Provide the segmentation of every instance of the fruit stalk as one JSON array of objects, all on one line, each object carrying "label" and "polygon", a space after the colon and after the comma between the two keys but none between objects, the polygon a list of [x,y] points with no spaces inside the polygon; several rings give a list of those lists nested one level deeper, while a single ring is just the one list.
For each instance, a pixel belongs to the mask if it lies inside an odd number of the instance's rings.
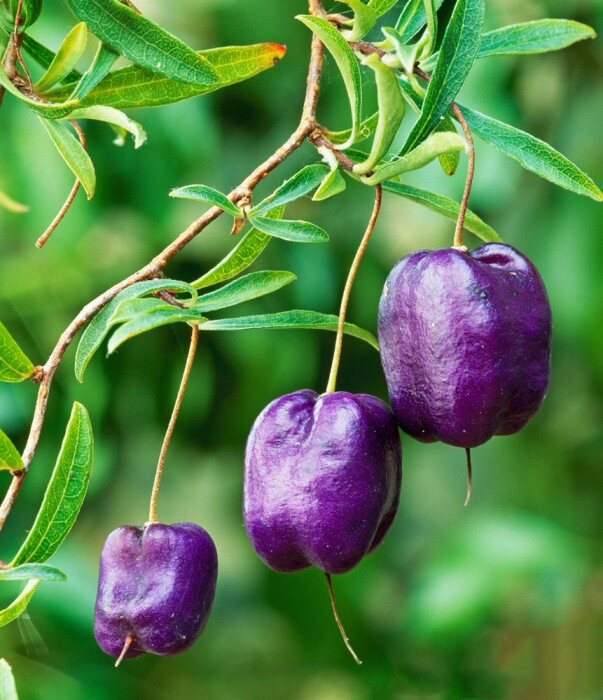
[{"label": "fruit stalk", "polygon": [[199,331],[198,325],[193,325],[192,329],[190,345],[186,362],[177,396],[163,442],[158,460],[150,501],[149,518],[149,522],[157,522],[157,501],[168,448],[172,437],[192,368],[198,343]]},{"label": "fruit stalk", "polygon": [[371,236],[374,230],[381,206],[382,196],[382,188],[379,183],[375,188],[375,197],[373,209],[367,228],[359,246],[349,271],[342,297],[339,313],[339,319],[334,351],[330,373],[325,393],[327,394],[335,392],[338,371],[340,363],[346,315],[352,288],[356,274],[361,262]]}]

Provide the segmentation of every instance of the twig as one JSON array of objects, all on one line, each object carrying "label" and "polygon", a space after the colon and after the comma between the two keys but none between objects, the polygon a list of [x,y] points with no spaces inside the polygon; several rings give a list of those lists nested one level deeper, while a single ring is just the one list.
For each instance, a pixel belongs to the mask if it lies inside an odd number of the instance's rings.
[{"label": "twig", "polygon": [[346,314],[355,277],[372,234],[374,230],[381,206],[382,196],[382,188],[379,183],[375,188],[375,197],[374,204],[371,216],[365,232],[350,268],[342,297],[339,313],[339,318],[333,358],[327,386],[325,393],[331,393],[335,391],[337,377],[341,356]]},{"label": "twig", "polygon": [[[195,221],[169,245],[146,265],[84,306],[60,337],[55,347],[43,368],[44,376],[39,387],[32,423],[23,455],[24,469],[15,474],[0,507],[0,531],[3,526],[16,500],[38,445],[45,417],[50,389],[54,375],[65,352],[80,329],[85,325],[122,290],[137,282],[158,277],[167,263],[211,223],[223,213],[219,207],[212,207]],[[316,127],[315,115],[318,98],[323,56],[323,44],[313,38],[306,91],[300,124],[284,144],[263,163],[256,168],[228,197],[234,204],[254,190],[257,184],[299,147]],[[321,0],[309,0],[309,10],[313,15],[325,17]]]},{"label": "twig", "polygon": [[[35,244],[40,250],[43,247],[62,220],[70,208],[81,185],[81,181],[77,178],[65,202],[49,226],[38,239]],[[87,151],[87,144],[84,132],[76,120],[69,120],[76,132],[83,148]]]}]

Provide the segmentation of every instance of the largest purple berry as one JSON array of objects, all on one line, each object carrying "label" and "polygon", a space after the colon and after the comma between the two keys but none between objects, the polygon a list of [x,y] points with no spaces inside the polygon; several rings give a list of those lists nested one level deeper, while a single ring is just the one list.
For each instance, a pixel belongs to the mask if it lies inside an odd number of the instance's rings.
[{"label": "largest purple berry", "polygon": [[389,408],[376,397],[339,392],[319,396],[311,390],[303,390],[275,399],[258,417],[249,436],[246,450],[244,484],[244,518],[247,531],[254,548],[266,564],[279,572],[291,572],[314,566],[329,574],[342,573],[351,569],[380,542],[392,523],[398,506],[401,477],[401,445],[396,421]]},{"label": "largest purple berry", "polygon": [[100,565],[100,576],[95,611],[94,632],[99,646],[109,655],[119,657],[126,646],[124,657],[131,658],[146,653],[173,655],[184,651],[190,647],[204,628],[214,599],[217,574],[217,553],[212,539],[204,529],[192,523],[179,523],[172,525],[153,523],[146,526],[122,526],[110,533],[102,549]]},{"label": "largest purple berry", "polygon": [[400,260],[390,273],[381,299],[379,313],[379,336],[382,360],[394,412],[403,430],[421,441],[430,442],[438,440],[457,446],[470,448],[482,444],[494,435],[506,435],[518,431],[539,409],[549,384],[552,322],[549,303],[542,279],[530,261],[509,245],[486,244],[467,254],[451,249],[415,252]]}]

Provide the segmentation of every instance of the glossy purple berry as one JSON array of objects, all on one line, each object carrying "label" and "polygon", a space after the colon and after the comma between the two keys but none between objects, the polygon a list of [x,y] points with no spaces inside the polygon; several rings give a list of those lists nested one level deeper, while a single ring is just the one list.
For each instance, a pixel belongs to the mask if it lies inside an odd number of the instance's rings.
[{"label": "glossy purple berry", "polygon": [[537,270],[528,259],[510,246],[494,243],[484,245],[468,254],[452,249],[416,252],[401,259],[392,270],[385,285],[379,308],[379,337],[382,361],[394,413],[404,432],[424,442],[442,441],[452,445],[470,448],[484,443],[494,435],[507,435],[519,431],[541,407],[550,379],[552,318],[545,286]]},{"label": "glossy purple berry", "polygon": [[198,637],[206,624],[214,598],[218,568],[216,548],[210,536],[203,528],[191,523],[179,523],[171,525],[154,523],[143,526],[122,526],[110,533],[102,549],[100,564],[100,574],[95,611],[94,634],[101,649],[113,657],[132,658],[147,653],[170,656],[181,653],[190,647]]},{"label": "glossy purple berry", "polygon": [[373,396],[340,392],[319,396],[309,389],[282,396],[269,404],[256,420],[247,442],[244,481],[244,521],[251,542],[261,559],[278,572],[292,572],[313,566],[328,574],[339,574],[354,568],[365,555],[377,546],[391,525],[398,507],[401,479],[401,445],[396,421],[386,404]]}]

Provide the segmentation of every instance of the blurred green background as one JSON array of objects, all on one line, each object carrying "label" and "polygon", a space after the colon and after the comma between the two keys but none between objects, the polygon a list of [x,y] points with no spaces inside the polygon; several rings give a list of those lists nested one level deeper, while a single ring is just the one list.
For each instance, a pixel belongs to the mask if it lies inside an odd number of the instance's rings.
[{"label": "blurred green background", "polygon": [[[314,569],[291,576],[275,574],[257,559],[245,535],[240,512],[244,439],[256,415],[274,397],[306,386],[320,391],[326,382],[334,335],[320,332],[261,331],[204,335],[168,460],[158,511],[163,521],[191,520],[204,526],[215,539],[221,562],[215,607],[204,634],[190,652],[175,658],[146,657],[125,663],[116,671],[91,634],[99,550],[108,532],[122,523],[144,523],[156,458],[182,370],[188,337],[186,326],[161,329],[128,343],[107,361],[99,352],[80,386],[73,376],[73,347],[56,376],[41,444],[20,498],[3,533],[0,557],[9,560],[32,521],[58,450],[72,400],[82,401],[91,412],[96,438],[95,466],[88,497],[73,533],[51,562],[68,573],[68,583],[41,585],[29,608],[29,618],[0,629],[0,654],[11,662],[24,700],[121,698],[353,700],[368,698],[465,698],[531,700],[595,700],[601,691],[602,531],[601,487],[603,388],[603,207],[544,182],[480,142],[471,207],[536,263],[548,286],[555,320],[553,375],[549,394],[539,415],[519,435],[495,439],[474,451],[474,493],[470,508],[463,508],[466,475],[462,450],[404,440],[404,476],[400,513],[384,544],[352,572],[334,580],[340,612],[364,665],[357,669],[344,648],[331,615],[323,576]],[[304,10],[304,1],[140,0],[141,9],[196,47],[276,41],[289,47],[280,65],[248,82],[190,102],[132,114],[148,129],[149,141],[140,151],[114,147],[110,129],[88,121],[87,136],[100,183],[91,203],[81,194],[43,253],[32,246],[65,199],[73,180],[34,116],[7,97],[0,113],[0,187],[32,208],[23,216],[0,211],[0,317],[35,362],[44,362],[62,330],[84,303],[146,262],[203,210],[193,203],[167,199],[170,188],[199,181],[227,192],[285,139],[298,122],[309,50],[309,32],[292,16]],[[545,138],[603,184],[603,54],[599,40],[550,55],[483,59],[475,65],[461,101]],[[288,269],[299,279],[281,292],[233,311],[232,315],[303,308],[335,313],[345,276],[371,207],[371,191],[350,181],[346,193],[319,205],[306,199],[290,207],[291,218],[309,218],[328,230],[333,240],[327,247],[272,242],[253,269]],[[351,300],[350,320],[375,331],[377,302],[387,273],[397,259],[415,248],[450,245],[453,223],[389,194]],[[488,27],[549,16],[579,19],[603,32],[603,4],[598,0],[490,0],[487,4]],[[168,266],[170,277],[196,279],[232,246],[226,220],[217,221]],[[339,388],[387,397],[377,354],[358,340],[346,338]],[[0,384],[0,426],[22,447],[36,396],[33,386]],[[348,110],[336,68],[327,60],[319,115],[330,128],[345,128]],[[61,3],[49,2],[31,34],[55,49],[74,21]],[[466,162],[455,177],[446,179],[436,163],[407,180],[460,199]],[[317,155],[307,144],[258,190],[264,194]],[[0,604],[9,603],[18,587],[5,582],[0,591]],[[0,474],[2,490],[9,484],[8,474]]]}]

